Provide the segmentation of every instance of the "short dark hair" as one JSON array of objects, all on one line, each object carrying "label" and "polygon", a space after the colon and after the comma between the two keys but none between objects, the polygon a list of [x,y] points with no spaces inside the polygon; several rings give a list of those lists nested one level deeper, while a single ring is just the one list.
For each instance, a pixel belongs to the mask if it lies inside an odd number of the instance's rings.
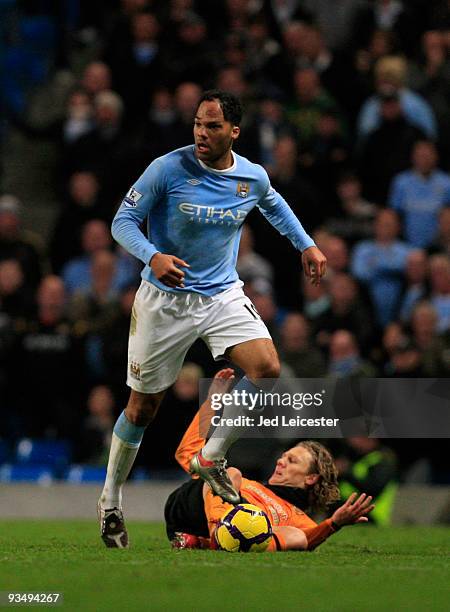
[{"label": "short dark hair", "polygon": [[204,92],[199,101],[199,105],[205,101],[212,101],[217,100],[221,107],[225,120],[236,126],[240,125],[242,119],[243,109],[240,100],[234,94],[218,89],[212,89]]}]

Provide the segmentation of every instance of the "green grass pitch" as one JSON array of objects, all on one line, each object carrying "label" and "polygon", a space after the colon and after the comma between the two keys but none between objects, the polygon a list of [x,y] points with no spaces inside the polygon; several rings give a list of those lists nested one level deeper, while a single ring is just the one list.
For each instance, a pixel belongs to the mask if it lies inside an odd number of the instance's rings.
[{"label": "green grass pitch", "polygon": [[444,527],[426,528],[411,527],[383,529],[366,526],[347,528],[334,536],[313,553],[233,554],[210,551],[171,551],[168,545],[162,524],[129,523],[132,548],[128,550],[106,549],[98,537],[97,523],[85,521],[0,521],[0,591],[61,592],[65,595],[62,609],[78,611],[123,610],[177,611],[212,610],[235,611],[324,610],[350,612],[374,610],[437,611],[450,610],[450,529]]}]

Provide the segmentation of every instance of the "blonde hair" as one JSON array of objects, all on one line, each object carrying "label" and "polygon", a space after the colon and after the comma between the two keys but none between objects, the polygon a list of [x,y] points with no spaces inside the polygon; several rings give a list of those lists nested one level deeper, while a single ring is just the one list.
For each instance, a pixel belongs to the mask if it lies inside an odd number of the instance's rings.
[{"label": "blonde hair", "polygon": [[320,479],[309,489],[311,509],[315,511],[326,510],[327,506],[339,500],[340,496],[337,477],[338,472],[331,454],[322,444],[312,441],[304,441],[296,445],[306,449],[310,454],[312,458],[310,469],[310,474],[318,474]]},{"label": "blonde hair", "polygon": [[396,87],[402,87],[406,81],[407,71],[407,63],[405,59],[399,56],[387,56],[379,59],[375,66],[375,76],[378,81],[380,79],[389,83]]}]

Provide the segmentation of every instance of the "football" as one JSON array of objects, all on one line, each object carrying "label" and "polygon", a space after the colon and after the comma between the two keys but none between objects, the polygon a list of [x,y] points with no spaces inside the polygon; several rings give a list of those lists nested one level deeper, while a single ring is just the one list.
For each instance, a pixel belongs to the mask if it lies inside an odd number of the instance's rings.
[{"label": "football", "polygon": [[215,533],[215,541],[219,549],[229,552],[262,552],[266,550],[270,542],[272,535],[272,529],[268,518],[264,511],[252,504],[245,503],[237,505],[223,516],[218,524]]}]

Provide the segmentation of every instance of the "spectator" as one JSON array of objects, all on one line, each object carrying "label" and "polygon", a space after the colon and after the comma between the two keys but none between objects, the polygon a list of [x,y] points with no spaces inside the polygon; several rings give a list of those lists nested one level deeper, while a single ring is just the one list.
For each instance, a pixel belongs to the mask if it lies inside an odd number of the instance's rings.
[{"label": "spectator", "polygon": [[[194,11],[196,2],[193,0],[171,0],[169,3],[166,25],[166,30],[174,30],[188,18],[197,14]],[[203,15],[205,9],[201,10]]]},{"label": "spectator", "polygon": [[422,301],[417,304],[412,313],[411,322],[412,338],[414,343],[422,352],[422,360],[424,375],[432,377],[448,376],[450,370],[448,356],[449,345],[446,339],[438,336],[438,316],[436,310],[430,302],[426,301]]},{"label": "spectator", "polygon": [[97,385],[91,389],[87,401],[87,414],[81,426],[79,440],[75,446],[76,452],[75,460],[90,465],[106,466],[107,464],[112,432],[115,420],[115,402],[110,388],[105,385]]},{"label": "spectator", "polygon": [[95,119],[94,128],[87,134],[77,140],[71,148],[72,166],[75,170],[86,170],[96,173],[103,187],[102,194],[105,201],[114,203],[135,177],[134,158],[130,158],[131,146],[129,130],[125,129],[123,118],[124,107],[121,97],[112,91],[107,90],[99,93],[94,97]]},{"label": "spectator", "polygon": [[361,91],[365,91],[368,97],[373,91],[374,72],[377,61],[386,56],[393,55],[396,50],[396,42],[392,33],[384,30],[377,29],[373,31],[368,43],[363,42],[361,46],[356,53],[355,58],[355,67],[357,71],[357,78],[360,84]]},{"label": "spectator", "polygon": [[176,87],[174,98],[176,114],[176,119],[171,129],[173,139],[170,146],[175,148],[192,144],[193,140],[193,124],[201,93],[201,88],[196,83],[184,81]]},{"label": "spectator", "polygon": [[304,68],[302,69],[297,69],[294,75],[295,100],[290,106],[288,110],[288,118],[298,130],[300,141],[300,147],[304,150],[308,150],[318,134],[320,118],[329,113],[333,113],[337,111],[337,103],[323,87],[318,73],[312,68]]},{"label": "spectator", "polygon": [[439,212],[438,230],[436,238],[432,244],[429,249],[430,254],[441,253],[446,254],[450,256],[450,207],[448,206],[441,209],[440,214]]},{"label": "spectator", "polygon": [[322,32],[328,46],[335,51],[337,50],[344,51],[354,46],[354,39],[360,34],[355,26],[356,21],[361,12],[361,8],[366,5],[359,0],[341,0],[338,4],[333,0],[306,0],[303,4],[309,11],[313,17],[319,31]]},{"label": "spectator", "polygon": [[165,61],[165,66],[167,70],[166,81],[173,85],[186,81],[193,82],[203,86],[209,82],[211,75],[217,70],[218,58],[216,49],[208,40],[208,30],[206,22],[193,12],[188,11],[176,27],[176,38],[168,48],[168,52]]},{"label": "spectator", "polygon": [[360,494],[364,492],[374,498],[375,508],[369,519],[377,525],[386,526],[390,524],[397,487],[397,461],[393,451],[383,446],[380,439],[359,436],[345,439],[345,447],[342,453],[336,457],[336,464],[339,471],[340,489],[343,501],[347,499],[353,493]]},{"label": "spectator", "polygon": [[93,172],[81,171],[73,173],[68,182],[68,197],[54,225],[50,242],[50,258],[53,272],[59,273],[64,264],[70,259],[81,253],[80,235],[83,225],[93,219],[110,219],[99,197],[99,184],[97,176]]},{"label": "spectator", "polygon": [[377,210],[377,206],[365,199],[362,195],[362,187],[361,182],[355,174],[349,173],[345,173],[338,179],[336,189],[338,200],[338,208],[332,212],[327,220],[326,225],[330,232],[337,235],[341,238],[347,240],[352,244],[356,241],[371,237],[373,233],[373,221]]},{"label": "spectator", "polygon": [[421,301],[414,307],[411,319],[411,327],[413,334],[414,341],[422,350],[426,350],[430,348],[436,339],[437,335],[437,314],[431,303],[427,301]]},{"label": "spectator", "polygon": [[428,141],[420,141],[415,144],[412,154],[412,169],[397,175],[393,181],[389,201],[390,205],[402,215],[404,223],[404,234],[408,243],[419,248],[428,248],[437,236],[439,211],[445,206],[450,205],[450,176],[437,168],[438,158],[435,145]]},{"label": "spectator", "polygon": [[328,284],[327,279],[322,279],[320,286],[315,286],[308,282],[303,277],[301,281],[302,285],[301,298],[302,296],[302,312],[313,326],[316,320],[325,312],[326,312],[330,305],[330,299],[328,289]]},{"label": "spectator", "polygon": [[118,10],[114,14],[110,15],[110,22],[108,30],[104,34],[106,38],[106,46],[117,44],[117,42],[121,37],[131,41],[131,25],[132,17],[137,14],[148,11],[153,3],[153,0],[119,0],[118,4],[120,5]]},{"label": "spectator", "polygon": [[310,336],[310,327],[306,319],[302,314],[293,312],[286,315],[280,327],[280,339],[279,352],[281,362],[289,367],[295,376],[301,378],[315,378],[325,375],[325,361],[321,352],[311,343]]},{"label": "spectator", "polygon": [[394,375],[395,371],[395,366],[393,362],[394,358],[398,351],[410,341],[406,333],[401,324],[395,321],[395,322],[390,323],[384,328],[379,353],[375,352],[376,362],[383,376],[389,377]]},{"label": "spectator", "polygon": [[97,250],[92,255],[90,269],[91,283],[89,287],[74,291],[69,304],[69,311],[71,319],[83,329],[90,333],[97,333],[108,324],[110,320],[114,320],[118,299],[118,292],[114,285],[114,280],[117,274],[117,256],[108,250]]},{"label": "spectator", "polygon": [[255,15],[258,10],[258,5],[252,3],[247,0],[226,0],[226,31],[230,31],[243,32],[247,31],[251,20]]},{"label": "spectator", "polygon": [[266,280],[259,278],[250,283],[247,283],[244,288],[244,292],[250,299],[256,309],[257,313],[261,318],[271,333],[277,337],[278,333],[278,310],[275,302],[271,285]]},{"label": "spectator", "polygon": [[[66,263],[62,271],[62,277],[69,296],[77,291],[88,291],[92,284],[92,273],[91,269],[93,256],[96,252],[111,248],[112,241],[111,235],[108,227],[104,221],[97,219],[93,219],[85,224],[82,229],[81,241],[83,255],[72,259]],[[113,282],[113,287],[117,290],[129,285],[136,280],[137,271],[136,262],[123,253],[118,262]]]},{"label": "spectator", "polygon": [[364,353],[368,353],[373,335],[373,330],[370,311],[366,308],[359,294],[356,281],[349,275],[339,271],[331,277],[328,282],[330,305],[314,322],[314,326],[317,342],[321,348],[327,348],[332,334],[339,330],[346,330],[351,332],[358,340],[359,345]]},{"label": "spectator", "polygon": [[318,120],[316,132],[306,150],[301,154],[300,159],[303,170],[322,195],[324,212],[325,217],[333,213],[333,204],[335,196],[335,186],[338,177],[349,163],[349,152],[343,122],[337,111],[325,111]]},{"label": "spectator", "polygon": [[294,127],[286,118],[284,109],[282,96],[278,96],[274,95],[270,96],[264,95],[258,105],[256,114],[252,118],[251,122],[245,126],[242,131],[242,142],[240,146],[240,153],[252,159],[261,164],[270,172],[274,167],[276,163],[275,158],[275,147],[278,140],[283,137],[288,136],[296,137],[296,131]]},{"label": "spectator", "polygon": [[298,217],[302,219],[302,223],[309,231],[313,231],[323,220],[324,216],[318,191],[309,181],[302,176],[298,163],[298,149],[294,138],[289,135],[284,135],[277,140],[274,147],[274,163],[269,173],[273,187],[289,202],[291,207]]},{"label": "spectator", "polygon": [[390,364],[390,370],[389,374],[391,377],[406,378],[421,378],[427,375],[423,365],[423,354],[415,343],[408,337],[404,342],[399,345],[393,352]]},{"label": "spectator", "polygon": [[48,122],[43,122],[40,115],[38,121],[30,121],[27,114],[23,116],[10,116],[14,126],[31,139],[39,139],[52,140],[56,147],[57,162],[54,169],[54,180],[60,192],[63,188],[65,181],[75,165],[79,160],[74,159],[76,154],[76,144],[79,139],[88,134],[94,129],[94,111],[90,94],[84,89],[79,86],[68,93],[63,116],[59,117]]},{"label": "spectator", "polygon": [[78,88],[71,92],[67,105],[67,113],[63,128],[64,140],[68,145],[91,131],[94,123],[93,116],[93,109],[89,94],[83,89]]},{"label": "spectator", "polygon": [[[321,219],[320,202],[318,194],[314,187],[301,175],[298,165],[297,144],[291,136],[286,135],[280,137],[276,142],[274,149],[274,164],[270,170],[270,176],[273,186],[290,204],[295,214],[300,218],[307,232],[316,227]],[[300,290],[300,280],[298,272],[300,264],[298,254],[292,250],[291,245],[273,229],[261,215],[250,215],[249,222],[257,238],[255,242],[256,250],[272,263],[275,272],[274,279],[274,289],[279,305],[291,309],[298,308],[298,294]]]},{"label": "spectator", "polygon": [[245,64],[248,77],[260,85],[264,90],[273,85],[267,77],[268,69],[273,58],[278,57],[281,51],[279,43],[270,35],[269,28],[267,21],[261,13],[251,19],[247,36],[246,55],[243,63]]},{"label": "spectator", "polygon": [[349,266],[349,250],[346,241],[338,236],[330,235],[323,240],[323,251],[327,259],[327,273],[330,278],[337,273],[342,273],[347,271]]},{"label": "spectator", "polygon": [[397,313],[402,286],[402,276],[405,270],[407,258],[411,248],[405,243],[397,239],[400,227],[397,215],[394,211],[385,209],[378,212],[375,222],[375,235],[373,240],[368,240],[357,243],[353,250],[351,267],[353,275],[359,280],[367,285],[373,303],[378,324],[383,327],[394,319]]},{"label": "spectator", "polygon": [[239,69],[243,66],[247,67],[247,62],[250,62],[249,45],[247,36],[239,32],[232,32],[226,36],[224,43],[224,47],[220,65]]},{"label": "spectator", "polygon": [[98,333],[101,355],[100,360],[105,372],[105,377],[106,381],[111,388],[120,405],[125,405],[129,394],[125,385],[123,364],[127,362],[128,338],[130,331],[130,316],[133,325],[132,309],[136,290],[136,286],[129,286],[122,291],[118,297],[118,304],[112,311],[113,317],[105,319],[106,325],[100,327]]},{"label": "spectator", "polygon": [[[449,70],[449,65],[446,49],[445,32],[437,30],[428,30],[423,34],[421,48],[420,66],[417,66],[417,74],[413,75],[419,80],[415,84],[415,89],[426,90],[428,85],[432,86],[432,80],[436,79],[435,85],[448,86],[450,77]],[[442,93],[447,90],[443,89]],[[434,88],[432,87],[430,93]]]},{"label": "spectator", "polygon": [[85,68],[81,80],[81,86],[88,95],[93,98],[100,93],[111,89],[111,72],[109,67],[105,63],[98,61],[91,61]]},{"label": "spectator", "polygon": [[[59,277],[49,275],[42,279],[37,292],[37,315],[18,322],[15,347],[10,360],[15,364],[20,364],[20,368],[11,368],[11,383],[16,391],[12,408],[22,420],[22,435],[37,437],[72,437],[78,421],[78,408],[86,381],[84,365],[82,358],[82,345],[72,331],[65,314],[66,297],[63,283]],[[23,384],[23,372],[27,372],[27,384]]]},{"label": "spectator", "polygon": [[160,23],[154,14],[149,12],[134,12],[130,17],[130,25],[131,39],[119,36],[116,40],[111,41],[111,45],[105,54],[106,60],[111,69],[114,88],[124,100],[128,115],[131,124],[142,115],[148,105],[153,90],[161,84],[164,70],[161,46],[159,41],[160,29]]},{"label": "spectator", "polygon": [[0,197],[0,261],[6,259],[13,259],[19,262],[25,278],[25,283],[35,288],[41,278],[42,256],[34,243],[40,241],[36,237],[23,229],[21,217],[21,205],[18,199],[12,195],[4,195]]},{"label": "spectator", "polygon": [[[286,92],[288,96],[293,94],[293,75],[298,66],[299,58],[302,52],[305,29],[305,22],[296,20],[290,20],[284,22],[281,27],[282,47],[279,53],[273,56],[269,61],[266,67],[266,74],[273,86],[281,92]],[[280,34],[277,27],[275,27],[278,37]]]},{"label": "spectator", "polygon": [[0,261],[0,316],[10,320],[17,317],[25,317],[31,314],[33,310],[32,306],[33,302],[33,293],[31,288],[25,284],[24,274],[19,262],[15,259],[5,260]]},{"label": "spectator", "polygon": [[174,126],[176,119],[176,111],[173,96],[169,90],[165,87],[160,87],[155,90],[151,97],[151,102],[147,113],[136,130],[135,143],[135,162],[137,169],[137,175],[143,172],[151,160],[164,154],[171,149],[171,145],[165,143],[171,143]]},{"label": "spectator", "polygon": [[368,36],[376,29],[392,33],[398,41],[400,47],[409,55],[413,54],[416,49],[416,43],[426,22],[425,5],[422,3],[414,3],[396,0],[375,0],[367,4],[359,13],[355,28],[360,37]]},{"label": "spectator", "polygon": [[221,68],[217,74],[216,83],[217,88],[230,92],[237,96],[244,102],[246,110],[246,116],[244,120],[244,128],[245,126],[245,122],[251,121],[252,111],[252,90],[250,84],[244,76],[243,67],[229,66]]},{"label": "spectator", "polygon": [[406,60],[398,56],[389,56],[380,59],[375,66],[375,78],[376,94],[367,99],[362,106],[358,119],[358,137],[360,141],[364,140],[368,135],[379,127],[382,120],[381,96],[386,92],[391,92],[398,99],[402,113],[406,121],[421,131],[429,138],[434,139],[437,135],[436,122],[434,114],[428,102],[419,95],[405,86],[407,67]]},{"label": "spectator", "polygon": [[188,145],[193,142],[193,121],[201,93],[201,89],[195,82],[182,81],[177,87],[173,96],[167,89],[161,88],[154,93],[148,117],[141,128],[142,136],[139,140],[139,162],[144,170],[153,158],[163,155],[169,150]]},{"label": "spectator", "polygon": [[253,232],[248,224],[244,224],[242,231],[239,247],[238,257],[236,269],[240,278],[244,282],[252,282],[261,279],[270,284],[273,284],[273,269],[271,264],[265,259],[254,251],[254,239]]},{"label": "spectator", "polygon": [[376,370],[370,363],[363,360],[360,354],[360,350],[358,344],[354,335],[348,331],[344,330],[337,330],[331,335],[329,349],[329,353],[328,376],[339,378],[347,378],[372,377],[376,376]]},{"label": "spectator", "polygon": [[420,301],[424,299],[428,292],[428,285],[427,281],[428,271],[428,260],[426,252],[421,249],[415,249],[410,252],[407,257],[405,272],[405,285],[402,294],[400,305],[399,314],[400,320],[404,323],[410,322],[412,311],[415,305]]},{"label": "spectator", "polygon": [[292,2],[281,2],[278,0],[269,0],[269,2],[265,3],[265,7],[269,20],[273,22],[273,26],[276,32],[283,30],[285,32],[289,29],[302,25],[303,21],[311,21],[312,17],[311,13],[304,8],[304,3]]},{"label": "spectator", "polygon": [[[358,90],[358,83],[355,78],[355,73],[351,63],[342,55],[330,49],[326,43],[322,30],[316,25],[304,23],[299,50],[296,62],[297,68],[311,68],[317,72],[324,87],[346,112],[351,115],[357,111],[362,101],[361,94]],[[342,3],[338,10],[342,13]]]},{"label": "spectator", "polygon": [[430,283],[431,287],[430,294],[430,301],[436,312],[438,318],[437,323],[437,331],[439,335],[450,330],[450,259],[447,255],[441,254],[437,254],[430,257],[429,267],[430,271]]},{"label": "spectator", "polygon": [[412,65],[409,77],[410,86],[424,96],[432,107],[435,113],[439,128],[439,141],[440,149],[447,167],[449,160],[450,151],[448,143],[450,132],[450,119],[448,111],[448,101],[450,93],[450,62],[448,58],[446,38],[444,31],[429,30],[422,36],[421,52],[418,62]]},{"label": "spectator", "polygon": [[386,89],[378,95],[380,103],[380,113],[381,121],[378,127],[369,134],[357,153],[359,164],[359,173],[363,181],[367,197],[378,204],[385,205],[392,179],[398,173],[406,169],[410,163],[411,153],[414,145],[418,140],[423,140],[424,134],[409,121],[404,113],[397,93],[390,89]]}]

